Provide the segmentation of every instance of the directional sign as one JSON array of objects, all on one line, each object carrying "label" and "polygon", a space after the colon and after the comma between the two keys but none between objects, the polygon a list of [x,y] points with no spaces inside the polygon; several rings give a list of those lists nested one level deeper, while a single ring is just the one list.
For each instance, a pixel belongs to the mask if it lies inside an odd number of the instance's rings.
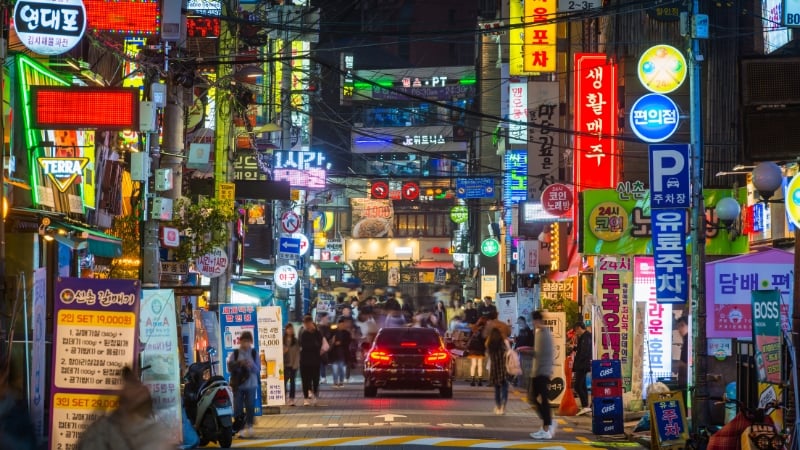
[{"label": "directional sign", "polygon": [[456,179],[456,197],[462,199],[469,199],[490,198],[494,198],[494,179],[490,177],[482,177],[478,178],[472,178]]},{"label": "directional sign", "polygon": [[300,239],[289,237],[280,237],[279,244],[279,251],[286,253],[300,254],[301,243]]},{"label": "directional sign", "polygon": [[690,193],[689,144],[661,144],[649,146],[651,205],[651,209],[676,208],[688,208],[690,204]]},{"label": "directional sign", "polygon": [[388,198],[389,192],[389,188],[388,184],[384,181],[377,181],[372,183],[371,190],[371,195],[373,199],[384,199]]},{"label": "directional sign", "polygon": [[403,184],[402,191],[402,195],[403,199],[408,200],[415,200],[419,197],[420,191],[419,185],[415,182],[407,182]]},{"label": "directional sign", "polygon": [[282,214],[281,219],[281,226],[284,232],[289,233],[294,233],[298,231],[301,227],[301,223],[300,216],[295,213],[291,211],[287,211]]},{"label": "directional sign", "polygon": [[294,233],[291,237],[300,241],[299,254],[300,256],[304,256],[309,250],[310,246],[310,242],[308,238],[304,234],[298,233]]}]

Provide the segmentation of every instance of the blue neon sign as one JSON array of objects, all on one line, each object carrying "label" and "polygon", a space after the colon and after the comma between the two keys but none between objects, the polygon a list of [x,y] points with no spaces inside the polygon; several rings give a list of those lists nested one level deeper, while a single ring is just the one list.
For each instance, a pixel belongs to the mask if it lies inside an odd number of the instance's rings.
[{"label": "blue neon sign", "polygon": [[640,97],[634,104],[631,110],[630,119],[631,127],[634,133],[642,140],[649,143],[655,143],[664,141],[673,135],[679,126],[679,110],[676,104],[668,97],[664,95],[652,93]]}]

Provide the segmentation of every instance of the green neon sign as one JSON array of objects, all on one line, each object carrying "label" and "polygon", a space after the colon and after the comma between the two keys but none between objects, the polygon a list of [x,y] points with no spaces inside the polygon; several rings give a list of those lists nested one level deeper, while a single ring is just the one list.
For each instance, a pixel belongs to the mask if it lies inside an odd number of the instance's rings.
[{"label": "green neon sign", "polygon": [[451,219],[454,223],[459,224],[465,223],[468,219],[468,208],[463,205],[457,205],[452,207],[450,211],[450,215]]},{"label": "green neon sign", "polygon": [[498,240],[492,237],[493,238],[488,238],[482,241],[481,246],[481,253],[485,256],[490,257],[494,257],[498,255],[500,251],[500,244]]}]

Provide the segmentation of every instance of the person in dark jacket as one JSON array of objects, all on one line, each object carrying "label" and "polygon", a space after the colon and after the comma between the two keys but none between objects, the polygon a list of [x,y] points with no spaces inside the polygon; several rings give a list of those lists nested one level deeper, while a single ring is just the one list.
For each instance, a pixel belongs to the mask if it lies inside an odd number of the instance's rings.
[{"label": "person in dark jacket", "polygon": [[311,404],[315,405],[319,392],[320,368],[322,361],[322,343],[324,338],[322,334],[315,324],[313,319],[309,314],[303,317],[303,328],[300,333],[299,337],[300,349],[300,369],[304,400],[303,406]]},{"label": "person in dark jacket", "polygon": [[337,328],[333,334],[332,339],[329,360],[332,366],[333,376],[333,387],[343,387],[346,374],[346,368],[349,362],[350,345],[352,341],[352,337],[350,329],[351,322],[343,318],[340,318],[337,325]]},{"label": "person in dark jacket", "polygon": [[486,321],[483,317],[476,324],[472,326],[472,332],[467,344],[468,356],[470,363],[470,375],[472,379],[471,386],[483,386],[483,370],[486,347],[485,346],[485,339],[482,332]]},{"label": "person in dark jacket", "polygon": [[573,364],[574,379],[574,388],[580,399],[582,408],[576,415],[583,415],[591,412],[588,401],[588,392],[586,384],[586,377],[591,369],[592,352],[593,346],[592,334],[586,329],[586,325],[582,321],[577,323],[572,327],[577,338],[576,351]]},{"label": "person in dark jacket", "polygon": [[478,311],[475,307],[475,303],[472,301],[468,301],[465,306],[464,315],[466,321],[469,325],[473,325],[479,320],[479,315]]}]

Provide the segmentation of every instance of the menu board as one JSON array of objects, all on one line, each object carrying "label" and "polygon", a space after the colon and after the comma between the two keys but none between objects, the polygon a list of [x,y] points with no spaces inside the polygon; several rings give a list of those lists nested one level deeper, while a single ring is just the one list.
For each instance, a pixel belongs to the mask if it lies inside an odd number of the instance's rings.
[{"label": "menu board", "polygon": [[257,307],[258,339],[258,345],[261,362],[261,382],[262,394],[267,406],[283,406],[285,401],[285,392],[283,354],[282,310],[279,306]]},{"label": "menu board", "polygon": [[[256,352],[256,358],[259,358],[258,347],[259,343],[257,323],[256,307],[251,305],[221,305],[220,322],[220,326],[223,336],[221,356],[221,361],[224,377],[230,381],[230,373],[228,372],[227,363],[228,358],[235,350],[239,348],[241,334],[245,331],[251,331],[254,341],[253,345]],[[256,416],[262,415],[262,404],[261,389],[257,389],[256,394],[254,412]]]},{"label": "menu board", "polygon": [[76,450],[80,434],[93,422],[106,412],[116,408],[118,403],[116,392],[122,387],[121,370],[125,365],[133,367],[136,353],[137,318],[139,299],[139,284],[137,280],[87,279],[58,277],[56,281],[54,298],[55,338],[53,342],[53,376],[51,386],[50,436],[52,448],[62,450]]},{"label": "menu board", "polygon": [[176,442],[182,442],[182,423],[180,375],[180,354],[178,350],[177,323],[177,316],[173,291],[169,289],[160,289],[156,290],[143,290],[139,323],[139,333],[142,351],[142,367],[146,368],[142,373],[142,381],[150,390],[153,402],[154,413],[159,422],[165,426],[169,434],[164,438]]}]

